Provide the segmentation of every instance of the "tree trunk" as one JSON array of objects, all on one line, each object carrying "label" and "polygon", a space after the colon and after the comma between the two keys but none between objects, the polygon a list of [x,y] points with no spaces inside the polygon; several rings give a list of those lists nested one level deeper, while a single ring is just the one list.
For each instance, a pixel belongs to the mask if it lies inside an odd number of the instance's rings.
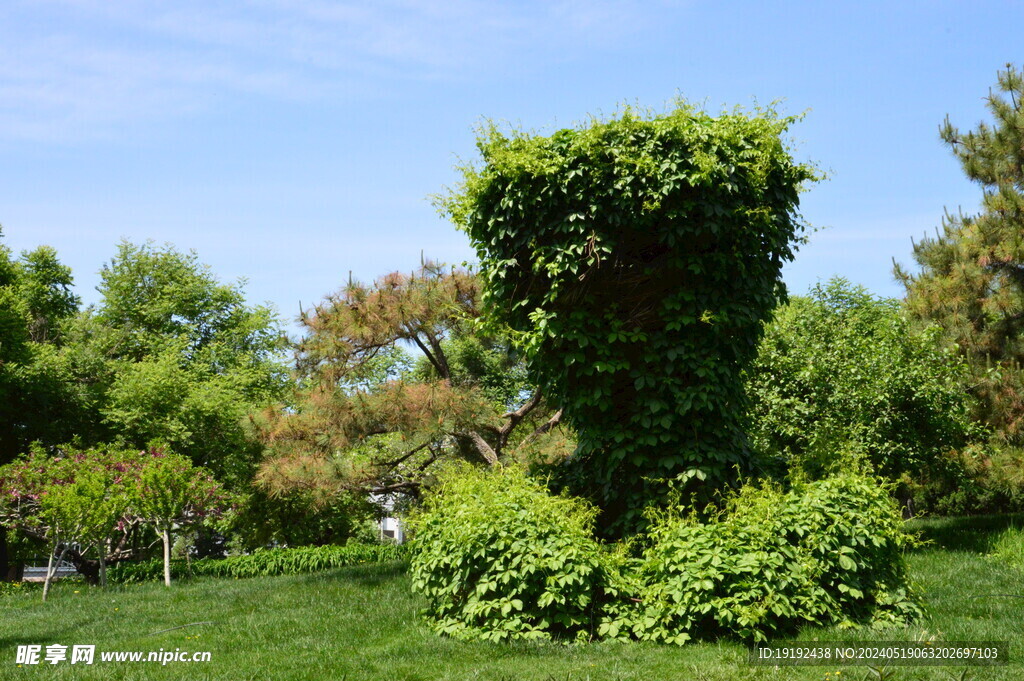
[{"label": "tree trunk", "polygon": [[42,602],[46,602],[52,576],[53,572],[53,564],[54,554],[57,549],[57,543],[55,542],[49,553],[47,569],[46,575],[44,581],[44,586],[42,594]]},{"label": "tree trunk", "polygon": [[162,533],[164,553],[164,578],[165,586],[170,587],[171,583],[170,554],[171,546],[170,541],[171,537],[169,528],[165,528]]},{"label": "tree trunk", "polygon": [[99,583],[101,587],[107,587],[106,570],[106,563],[102,548],[99,557]]},{"label": "tree trunk", "polygon": [[54,555],[60,542],[55,542],[54,546],[50,553],[46,577],[44,581],[44,587],[42,595],[42,602],[46,602],[50,586],[57,567],[62,563],[68,550],[69,546],[65,545],[60,554],[56,562],[56,567],[54,564]]},{"label": "tree trunk", "polygon": [[95,559],[86,558],[78,551],[73,549],[68,552],[67,558],[75,567],[79,574],[83,576],[88,584],[95,585],[99,583],[100,571],[99,561]]},{"label": "tree trunk", "polygon": [[5,526],[0,526],[0,582],[18,582],[23,580],[23,563],[19,560],[11,561],[10,548],[8,540],[8,530]]}]

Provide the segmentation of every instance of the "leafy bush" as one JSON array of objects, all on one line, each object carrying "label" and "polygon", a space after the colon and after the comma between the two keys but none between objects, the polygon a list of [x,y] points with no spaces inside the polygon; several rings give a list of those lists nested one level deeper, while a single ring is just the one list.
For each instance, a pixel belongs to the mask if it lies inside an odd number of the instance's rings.
[{"label": "leafy bush", "polygon": [[970,401],[965,388],[966,367],[942,341],[936,328],[916,334],[901,314],[898,301],[874,297],[863,288],[837,278],[778,309],[766,328],[755,361],[748,370],[747,392],[751,402],[751,439],[759,453],[813,478],[824,475],[835,466],[843,453],[853,449],[867,457],[880,474],[894,481],[905,475],[918,482],[962,477],[947,455],[984,435],[970,419]]},{"label": "leafy bush", "polygon": [[695,636],[733,635],[745,639],[764,640],[770,636],[791,632],[800,624],[902,623],[920,614],[909,589],[901,551],[913,540],[903,531],[901,517],[885,486],[874,478],[853,473],[796,486],[787,493],[772,485],[744,487],[717,518],[703,524],[692,517],[664,513],[651,527],[651,546],[645,551],[639,573],[641,603],[632,622],[627,616],[604,622],[598,634],[613,636],[628,626],[638,639],[681,644]]},{"label": "leafy bush", "polygon": [[464,639],[478,638],[497,641],[517,639],[589,638],[601,600],[605,597],[608,572],[593,531],[596,510],[583,500],[549,494],[543,485],[527,476],[521,468],[515,467],[489,472],[460,469],[443,477],[435,493],[426,500],[426,508],[412,523],[415,535],[411,564],[414,588],[428,597],[427,617],[437,632]]},{"label": "leafy bush", "polygon": [[619,639],[681,644],[695,637],[729,636],[757,640],[794,631],[800,624],[841,625],[904,623],[920,614],[908,584],[901,551],[914,540],[903,531],[901,516],[886,487],[877,478],[852,473],[797,485],[787,493],[773,485],[743,487],[717,516],[705,521],[673,511],[653,512],[649,533],[630,542],[640,556],[629,558],[624,544],[615,552],[604,551],[592,536],[594,509],[582,500],[551,495],[517,467],[495,472],[462,472],[448,475],[415,524],[417,533],[411,560],[414,588],[428,596],[427,617],[436,631],[462,639]]},{"label": "leafy bush", "polygon": [[[222,577],[244,578],[315,572],[359,564],[399,560],[404,559],[407,554],[406,547],[401,545],[353,545],[287,548],[259,550],[247,555],[234,556],[222,559],[175,560],[170,564],[173,578],[194,577]],[[113,582],[134,583],[157,580],[163,578],[163,563],[157,559],[143,562],[118,564],[109,570],[108,579]]]}]

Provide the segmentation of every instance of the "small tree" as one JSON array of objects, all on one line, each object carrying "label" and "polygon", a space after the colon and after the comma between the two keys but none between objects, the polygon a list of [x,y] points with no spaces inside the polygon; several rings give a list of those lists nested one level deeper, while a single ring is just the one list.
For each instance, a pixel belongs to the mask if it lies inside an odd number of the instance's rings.
[{"label": "small tree", "polygon": [[208,516],[219,514],[224,504],[225,498],[220,486],[207,471],[193,466],[190,460],[186,457],[156,449],[152,449],[144,455],[144,462],[138,474],[133,503],[134,512],[146,522],[151,523],[160,535],[163,544],[164,576],[165,585],[169,587],[171,583],[170,558],[172,531],[202,522]]},{"label": "small tree", "polygon": [[521,337],[536,378],[579,435],[579,448],[567,467],[569,483],[604,509],[601,521],[612,533],[633,530],[641,523],[642,507],[666,501],[674,487],[720,486],[748,466],[749,448],[743,430],[744,399],[742,369],[754,354],[762,323],[783,293],[780,271],[803,227],[796,214],[800,185],[816,177],[811,167],[794,162],[780,138],[795,118],[779,118],[770,110],[751,117],[736,112],[714,118],[683,103],[666,115],[645,116],[629,108],[616,119],[559,131],[547,137],[485,127],[478,140],[483,165],[465,168],[463,185],[441,204],[475,246],[485,284],[483,306]]},{"label": "small tree", "polygon": [[[46,545],[50,551],[49,581],[56,565],[66,558],[74,562],[79,571],[104,585],[107,564],[137,557],[148,548],[141,543],[140,530],[148,523],[157,529],[164,543],[165,559],[169,558],[170,534],[173,529],[194,524],[220,512],[226,498],[218,483],[205,470],[193,467],[188,458],[154,449],[143,451],[100,448],[84,451],[60,450],[54,456],[40,448],[34,448],[29,456],[0,468],[0,523]],[[91,565],[87,555],[94,551],[98,558],[98,565]]]},{"label": "small tree", "polygon": [[130,499],[129,483],[133,468],[131,458],[116,450],[66,453],[53,457],[37,447],[29,457],[0,468],[0,498],[6,500],[0,511],[0,523],[42,542],[49,549],[48,567],[42,596],[45,602],[56,568],[72,552],[79,558],[94,549],[99,555],[99,582],[104,585],[107,558],[113,546],[120,559],[128,529],[136,525],[127,518]]}]

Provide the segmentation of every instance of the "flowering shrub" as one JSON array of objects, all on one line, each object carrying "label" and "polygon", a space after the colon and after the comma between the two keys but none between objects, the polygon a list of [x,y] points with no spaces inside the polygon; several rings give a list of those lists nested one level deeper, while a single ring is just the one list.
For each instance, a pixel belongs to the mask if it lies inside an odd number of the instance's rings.
[{"label": "flowering shrub", "polygon": [[69,557],[81,571],[88,553],[96,554],[100,582],[105,565],[132,557],[137,553],[139,530],[151,524],[166,535],[171,525],[180,526],[200,522],[209,515],[218,515],[227,500],[219,485],[204,469],[193,467],[187,458],[155,448],[145,451],[105,448],[83,450],[61,449],[55,455],[35,447],[28,456],[0,468],[0,523],[48,546],[50,550]]}]

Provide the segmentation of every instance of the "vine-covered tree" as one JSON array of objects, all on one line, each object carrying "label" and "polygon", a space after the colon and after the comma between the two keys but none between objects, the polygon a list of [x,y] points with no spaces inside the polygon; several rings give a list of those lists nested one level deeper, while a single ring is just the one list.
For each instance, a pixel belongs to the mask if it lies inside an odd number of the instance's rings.
[{"label": "vine-covered tree", "polygon": [[1010,65],[998,74],[997,90],[989,94],[985,102],[994,120],[965,133],[947,119],[940,129],[940,136],[958,158],[966,175],[983,188],[981,211],[977,215],[947,214],[937,235],[914,244],[913,257],[921,269],[913,275],[897,265],[894,272],[906,289],[906,307],[916,318],[939,324],[971,364],[974,376],[973,389],[980,399],[980,417],[994,428],[998,437],[1008,444],[1024,445],[1024,259],[1024,73]]},{"label": "vine-covered tree", "polygon": [[[479,315],[479,284],[475,274],[426,262],[420,270],[409,275],[390,274],[369,285],[353,282],[300,317],[307,334],[298,346],[297,365],[301,385],[292,408],[267,410],[256,422],[269,452],[259,475],[267,489],[281,493],[302,489],[329,498],[343,489],[363,495],[416,494],[435,468],[451,456],[490,466],[528,451],[557,450],[566,438],[556,429],[561,417],[526,381],[519,356],[505,337],[478,333],[475,323]],[[422,357],[417,361],[404,349],[411,346]]]},{"label": "vine-covered tree", "polygon": [[475,246],[485,284],[484,306],[521,336],[535,376],[579,435],[579,448],[567,465],[572,488],[594,500],[605,511],[599,521],[613,533],[637,528],[643,507],[664,503],[674,490],[713,490],[748,466],[749,448],[743,431],[744,393],[741,372],[755,351],[762,323],[782,294],[780,271],[803,227],[796,213],[800,185],[816,176],[811,168],[793,161],[781,138],[795,118],[780,118],[769,110],[752,117],[737,112],[714,117],[683,104],[665,115],[646,116],[629,108],[616,118],[542,136],[485,127],[477,143],[484,163],[465,169],[463,185],[440,203]]}]

